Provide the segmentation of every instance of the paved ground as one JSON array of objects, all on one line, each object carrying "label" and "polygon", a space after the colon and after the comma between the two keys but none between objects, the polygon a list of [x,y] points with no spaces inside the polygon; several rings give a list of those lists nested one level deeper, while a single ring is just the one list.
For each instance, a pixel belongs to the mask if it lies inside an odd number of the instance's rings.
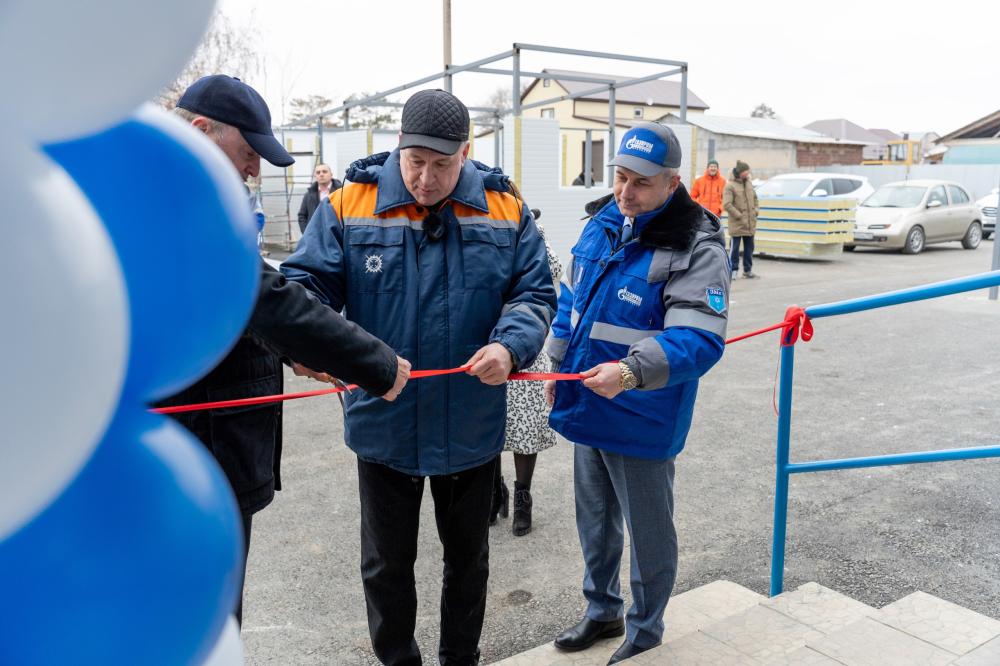
[{"label": "paved ground", "polygon": [[[815,322],[815,339],[797,348],[792,458],[804,460],[1000,443],[1000,302],[987,301],[985,291]],[[985,460],[802,475],[792,479],[786,588],[812,580],[879,608],[918,589],[1000,619],[1000,460]],[[355,459],[342,443],[341,409],[335,399],[317,398],[286,403],[283,475],[287,489],[254,522],[243,632],[249,664],[376,664],[371,653],[359,576],[358,509]],[[677,520],[682,551],[677,593],[723,578],[766,594],[768,582],[776,420],[771,405],[777,358],[776,334],[734,344],[702,384],[693,430],[677,465]],[[571,446],[564,442],[539,456],[535,479],[535,529],[528,537],[514,538],[505,520],[492,532],[489,598],[482,643],[483,659],[489,663],[545,642],[581,616],[581,564],[573,514]],[[915,257],[862,249],[830,262],[758,260],[759,281],[737,280],[732,293],[730,335],[780,321],[788,304],[811,305],[981,272],[989,270],[992,241],[973,251],[963,251],[957,243],[935,246]],[[417,637],[427,663],[435,663],[441,557],[427,493],[416,576],[420,601]],[[312,386],[289,375],[289,391]],[[504,456],[505,477],[513,475],[511,458]]]}]

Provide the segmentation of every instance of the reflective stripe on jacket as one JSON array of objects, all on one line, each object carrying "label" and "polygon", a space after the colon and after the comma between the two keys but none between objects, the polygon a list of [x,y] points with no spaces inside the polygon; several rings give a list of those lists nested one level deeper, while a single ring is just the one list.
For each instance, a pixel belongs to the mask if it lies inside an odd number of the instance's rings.
[{"label": "reflective stripe on jacket", "polygon": [[[499,341],[511,352],[517,368],[529,365],[540,351],[554,312],[556,298],[543,241],[525,204],[508,191],[507,177],[467,159],[455,188],[437,212],[446,228],[444,236],[435,242],[422,229],[429,211],[417,203],[402,182],[398,150],[357,161],[348,171],[349,184],[320,205],[295,253],[281,267],[288,279],[302,283],[335,309],[343,308],[345,316],[387,343],[418,370],[460,367],[482,346]],[[412,381],[394,403],[358,391],[347,397],[345,436],[348,446],[364,459],[413,475],[436,475],[456,472],[485,463],[499,452],[503,443],[506,403],[504,386],[485,386],[477,378],[461,374]]]},{"label": "reflective stripe on jacket", "polygon": [[582,382],[559,382],[550,419],[552,427],[573,442],[636,457],[659,459],[671,457],[682,451],[691,422],[699,378],[722,357],[726,327],[730,273],[719,220],[692,201],[682,185],[661,209],[636,218],[637,237],[621,248],[618,243],[624,218],[613,199],[609,197],[587,223],[573,251],[572,261],[561,287],[559,310],[547,346],[548,353],[560,363],[561,372],[582,372],[599,364],[628,357],[639,368],[640,387],[609,400],[584,387]]}]

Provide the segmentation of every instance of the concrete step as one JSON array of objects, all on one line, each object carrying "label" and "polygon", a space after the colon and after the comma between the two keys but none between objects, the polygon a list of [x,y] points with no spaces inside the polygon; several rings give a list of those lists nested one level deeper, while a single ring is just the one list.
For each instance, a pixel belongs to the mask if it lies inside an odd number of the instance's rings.
[{"label": "concrete step", "polygon": [[[806,583],[797,589],[769,599],[728,581],[718,581],[671,598],[665,617],[665,643],[630,660],[628,664],[687,666],[778,666],[785,664],[808,666],[946,666],[1000,666],[1000,622],[920,591],[878,610],[815,583]],[[603,666],[622,640],[616,637],[580,653],[560,653],[550,643],[500,662],[505,666]]]},{"label": "concrete step", "polygon": [[[719,580],[681,594],[671,598],[664,616],[665,634],[674,637],[686,636],[729,616],[755,606],[767,598],[729,581]],[[599,642],[587,650],[574,653],[560,652],[550,642],[533,649],[497,662],[503,666],[549,666],[562,665],[585,666],[605,666],[610,656],[621,643],[623,638],[613,638]]]},{"label": "concrete step", "polygon": [[983,666],[1000,664],[1000,622],[928,594],[918,591],[882,608],[863,621],[847,627],[820,640],[810,643],[809,647],[844,664],[862,666],[888,666],[918,664],[954,664],[960,666]]}]

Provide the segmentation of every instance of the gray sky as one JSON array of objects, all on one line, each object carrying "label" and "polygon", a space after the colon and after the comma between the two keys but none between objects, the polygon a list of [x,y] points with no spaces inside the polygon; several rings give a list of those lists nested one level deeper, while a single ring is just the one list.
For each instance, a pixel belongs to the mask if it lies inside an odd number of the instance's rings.
[{"label": "gray sky", "polygon": [[[458,65],[509,49],[513,41],[657,57],[689,62],[689,88],[709,104],[709,114],[747,116],[760,101],[769,104],[784,121],[800,126],[817,119],[845,117],[865,127],[946,133],[1000,108],[1000,4],[994,0],[954,0],[917,9],[918,3],[894,1],[784,2],[718,0],[684,4],[638,0],[623,2],[520,0],[453,0],[453,61]],[[251,83],[266,96],[277,123],[283,120],[282,104],[294,97],[318,93],[339,101],[353,92],[383,90],[442,70],[442,0],[317,1],[294,0],[221,0],[220,8],[239,25],[252,21],[260,32],[267,71]],[[532,53],[522,58],[522,68],[536,71],[544,67],[639,75],[656,71],[651,66]],[[509,85],[510,78],[477,74],[456,76],[454,91],[469,104],[481,103],[499,85]]]}]

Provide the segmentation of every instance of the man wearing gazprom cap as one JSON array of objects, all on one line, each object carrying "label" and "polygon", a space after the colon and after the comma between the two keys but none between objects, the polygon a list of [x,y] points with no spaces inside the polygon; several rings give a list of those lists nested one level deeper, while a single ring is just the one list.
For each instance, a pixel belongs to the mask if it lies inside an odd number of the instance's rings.
[{"label": "man wearing gazprom cap", "polygon": [[[585,563],[583,593],[588,603],[584,619],[555,638],[555,647],[565,651],[584,650],[600,639],[625,634],[625,640],[608,662],[613,665],[661,643],[664,612],[676,577],[677,544],[673,518],[674,457],[683,449],[692,418],[698,380],[722,357],[727,320],[729,268],[719,219],[692,200],[680,181],[681,149],[673,130],[659,123],[641,122],[625,133],[612,164],[616,167],[612,194],[586,206],[590,218],[573,250],[572,261],[561,286],[558,313],[545,349],[563,372],[584,373],[584,382],[546,382],[545,390],[552,408],[550,424],[575,445],[574,474],[577,525]],[[626,616],[618,585],[625,527],[630,532],[632,605]]]}]

